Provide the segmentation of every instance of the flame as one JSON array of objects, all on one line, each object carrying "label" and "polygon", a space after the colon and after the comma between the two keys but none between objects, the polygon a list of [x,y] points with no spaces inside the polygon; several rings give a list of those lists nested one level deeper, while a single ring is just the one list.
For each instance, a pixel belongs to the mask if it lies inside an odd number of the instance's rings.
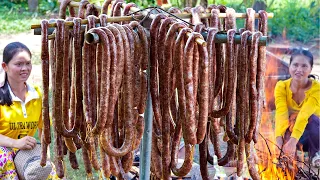
[{"label": "flame", "polygon": [[[274,89],[277,82],[282,79],[287,79],[289,74],[288,69],[288,65],[279,58],[273,53],[267,52],[267,65],[266,69],[265,90],[265,99],[266,101],[264,110],[262,114],[260,132],[263,137],[260,136],[258,141],[256,145],[255,145],[259,159],[258,168],[261,178],[261,179],[272,180],[294,180],[297,169],[295,164],[293,164],[292,168],[283,168],[277,167],[278,160],[276,154],[277,147],[275,142],[276,142],[274,134],[274,123],[275,125],[274,114],[275,107],[274,102]],[[277,54],[282,54],[278,50]]]}]

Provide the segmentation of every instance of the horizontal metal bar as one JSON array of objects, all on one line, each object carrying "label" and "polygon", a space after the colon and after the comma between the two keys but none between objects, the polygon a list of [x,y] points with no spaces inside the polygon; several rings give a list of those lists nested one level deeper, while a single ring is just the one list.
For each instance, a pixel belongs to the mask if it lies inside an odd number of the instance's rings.
[{"label": "horizontal metal bar", "polygon": [[[85,41],[90,44],[93,43],[98,43],[99,41],[99,36],[97,34],[93,33],[87,33],[85,36]],[[226,33],[217,33],[215,37],[215,43],[226,43],[227,41],[227,37]],[[269,40],[268,36],[261,36],[259,40],[259,46],[266,46]],[[234,41],[236,44],[240,44],[241,42],[241,36],[239,35],[235,35],[234,40]],[[252,39],[252,36],[249,36],[248,38],[248,42],[251,43]],[[206,40],[207,34],[208,33],[202,33],[202,34]]]}]

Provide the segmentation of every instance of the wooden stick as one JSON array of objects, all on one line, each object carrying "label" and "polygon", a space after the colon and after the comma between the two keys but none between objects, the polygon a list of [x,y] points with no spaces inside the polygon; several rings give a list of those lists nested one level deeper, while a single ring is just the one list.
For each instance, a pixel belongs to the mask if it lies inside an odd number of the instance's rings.
[{"label": "wooden stick", "polygon": [[[144,17],[141,15],[135,15],[133,16],[125,16],[113,17],[109,17],[107,18],[107,22],[116,22],[129,21],[133,21],[137,19],[141,19]],[[41,28],[41,25],[39,24],[33,24],[35,25],[31,25],[31,29],[34,29]],[[72,27],[73,25],[73,21],[68,21],[64,24],[67,26]],[[88,24],[88,20],[87,19],[83,19],[82,21],[81,19],[81,24]],[[56,27],[56,23],[49,23],[48,27]],[[98,17],[95,21],[96,23],[100,23],[100,19]]]}]

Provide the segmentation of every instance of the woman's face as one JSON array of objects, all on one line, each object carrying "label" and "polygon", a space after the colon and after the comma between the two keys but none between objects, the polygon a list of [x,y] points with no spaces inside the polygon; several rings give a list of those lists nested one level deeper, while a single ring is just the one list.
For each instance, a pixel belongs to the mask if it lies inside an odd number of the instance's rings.
[{"label": "woman's face", "polygon": [[312,69],[311,65],[309,61],[309,58],[303,55],[298,55],[293,58],[291,63],[289,67],[289,72],[292,78],[296,80],[305,80],[305,79],[309,77],[307,76],[311,73]]},{"label": "woman's face", "polygon": [[3,62],[2,65],[3,68],[6,72],[9,79],[14,81],[18,83],[21,82],[26,82],[30,74],[32,69],[31,58],[28,52],[24,51],[21,51],[16,53],[8,64],[7,64]]}]

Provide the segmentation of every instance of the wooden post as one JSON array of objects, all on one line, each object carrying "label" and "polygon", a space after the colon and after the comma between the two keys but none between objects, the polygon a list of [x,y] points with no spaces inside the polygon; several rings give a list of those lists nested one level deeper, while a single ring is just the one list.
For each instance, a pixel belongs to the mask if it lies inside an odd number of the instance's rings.
[{"label": "wooden post", "polygon": [[30,12],[36,12],[38,7],[38,0],[28,0],[28,7]]}]

